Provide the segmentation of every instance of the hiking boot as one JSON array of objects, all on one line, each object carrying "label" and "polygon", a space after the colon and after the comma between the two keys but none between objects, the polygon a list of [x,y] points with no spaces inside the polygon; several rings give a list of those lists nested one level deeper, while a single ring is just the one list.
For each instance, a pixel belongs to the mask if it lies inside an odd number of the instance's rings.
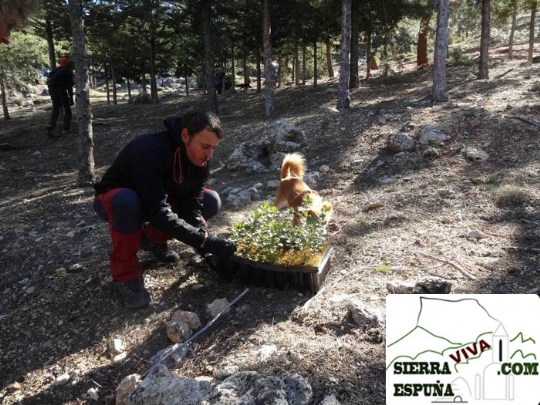
[{"label": "hiking boot", "polygon": [[62,133],[56,130],[56,129],[49,126],[47,126],[47,128],[46,133],[48,138],[55,140],[59,139],[62,135]]},{"label": "hiking boot", "polygon": [[54,132],[54,128],[52,128],[49,124],[46,128],[46,133],[48,137],[54,139],[55,135]]},{"label": "hiking boot", "polygon": [[180,256],[170,247],[166,244],[162,245],[155,243],[148,239],[144,231],[142,233],[142,239],[141,248],[151,253],[158,262],[165,263],[174,263],[180,261]]},{"label": "hiking boot", "polygon": [[148,291],[144,287],[141,281],[141,277],[133,280],[125,282],[115,282],[116,287],[120,293],[124,302],[125,306],[129,308],[136,309],[141,308],[147,306],[150,302],[150,296]]}]

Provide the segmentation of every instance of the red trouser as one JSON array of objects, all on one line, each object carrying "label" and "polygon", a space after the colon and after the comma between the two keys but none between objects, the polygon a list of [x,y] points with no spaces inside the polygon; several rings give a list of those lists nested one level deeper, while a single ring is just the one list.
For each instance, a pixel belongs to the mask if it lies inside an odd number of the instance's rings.
[{"label": "red trouser", "polygon": [[[147,219],[142,212],[139,195],[133,190],[128,188],[115,188],[96,196],[94,202],[94,208],[99,217],[108,222],[113,247],[109,255],[112,275],[113,280],[123,282],[138,278],[142,271],[136,254],[141,247],[143,224]],[[221,202],[218,194],[214,191],[205,189],[203,203],[203,217],[207,219],[217,214],[220,208]],[[154,243],[165,245],[171,237],[148,223],[145,229],[146,236]],[[177,201],[169,201],[173,211],[182,217],[182,205]]]}]

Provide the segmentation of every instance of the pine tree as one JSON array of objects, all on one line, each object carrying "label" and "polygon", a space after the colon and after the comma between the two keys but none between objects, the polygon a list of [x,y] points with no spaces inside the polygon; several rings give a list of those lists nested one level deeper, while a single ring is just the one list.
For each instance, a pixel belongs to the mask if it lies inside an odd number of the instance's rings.
[{"label": "pine tree", "polygon": [[274,81],[273,74],[272,55],[271,32],[271,23],[270,0],[263,0],[263,25],[264,63],[265,67],[264,71],[265,81],[265,111],[267,118],[272,116],[274,107],[273,102],[273,93]]},{"label": "pine tree", "polygon": [[342,0],[342,27],[340,61],[340,75],[338,91],[338,96],[337,109],[345,109],[349,108],[350,104],[349,81],[350,77],[350,48],[351,26],[351,0]]},{"label": "pine tree", "polygon": [[532,64],[533,60],[534,45],[535,37],[535,24],[537,8],[538,4],[538,0],[531,0],[531,13],[529,27],[529,39],[528,58],[528,62]]},{"label": "pine tree", "polygon": [[25,34],[18,32],[13,32],[11,46],[0,46],[0,86],[1,98],[4,120],[10,120],[7,95],[9,90],[23,90],[27,83],[34,82],[38,74],[38,70],[44,65],[43,55],[46,54],[46,46],[44,41],[30,34]]},{"label": "pine tree", "polygon": [[424,67],[429,64],[427,52],[427,36],[432,15],[434,10],[438,9],[438,0],[429,0],[427,8],[424,15],[422,16],[420,24],[420,28],[418,33],[417,48],[417,67]]},{"label": "pine tree", "polygon": [[92,117],[89,94],[89,86],[87,62],[86,57],[86,43],[84,29],[83,9],[80,0],[69,0],[70,13],[73,36],[73,42],[75,66],[75,79],[77,114],[77,119],[79,135],[79,162],[77,182],[78,186],[86,186],[95,183],[94,157],[93,154],[94,147],[92,123]]},{"label": "pine tree", "polygon": [[438,12],[437,23],[436,39],[434,55],[433,80],[432,97],[435,102],[442,102],[448,100],[448,90],[446,70],[446,64],[448,44],[448,32],[449,10],[449,0],[440,0]]},{"label": "pine tree", "polygon": [[205,48],[205,62],[207,98],[208,110],[217,114],[218,112],[218,108],[217,95],[213,85],[214,79],[214,50],[213,45],[212,22],[212,12],[213,0],[202,0],[201,4],[202,8],[202,20]]},{"label": "pine tree", "polygon": [[518,8],[518,0],[512,0],[512,16],[511,29],[509,37],[508,53],[508,57],[511,61],[513,58],[513,50],[514,38],[516,27],[516,23]]},{"label": "pine tree", "polygon": [[490,30],[490,8],[491,4],[490,0],[482,0],[482,12],[481,35],[480,53],[479,70],[479,79],[489,79],[489,52]]}]

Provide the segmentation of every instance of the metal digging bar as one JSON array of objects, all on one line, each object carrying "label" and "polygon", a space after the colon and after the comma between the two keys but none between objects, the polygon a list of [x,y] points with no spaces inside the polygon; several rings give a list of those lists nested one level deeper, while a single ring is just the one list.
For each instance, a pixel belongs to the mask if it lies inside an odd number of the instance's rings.
[{"label": "metal digging bar", "polygon": [[150,362],[153,366],[145,374],[149,374],[157,365],[161,364],[167,359],[171,358],[175,364],[185,356],[189,350],[192,342],[212,326],[213,323],[217,320],[245,295],[249,292],[249,288],[247,288],[236,297],[227,305],[211,320],[201,329],[184,342],[175,344],[164,349],[163,349],[150,358]]}]

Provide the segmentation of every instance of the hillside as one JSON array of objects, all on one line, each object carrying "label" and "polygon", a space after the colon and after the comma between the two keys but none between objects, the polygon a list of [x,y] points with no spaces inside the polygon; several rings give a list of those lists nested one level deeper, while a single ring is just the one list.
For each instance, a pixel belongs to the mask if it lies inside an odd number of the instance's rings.
[{"label": "hillside", "polygon": [[[299,374],[313,387],[312,404],[318,404],[331,393],[343,404],[385,404],[385,326],[361,331],[350,318],[346,302],[353,297],[384,313],[388,282],[413,283],[426,276],[438,276],[452,284],[451,293],[540,293],[539,128],[520,119],[540,121],[539,65],[523,66],[527,49],[518,46],[518,59],[508,62],[502,50],[494,50],[489,80],[476,80],[476,67],[449,66],[450,102],[438,105],[430,103],[431,72],[407,67],[401,75],[375,77],[352,92],[351,110],[339,113],[322,112],[321,106],[335,106],[336,81],[323,80],[317,87],[283,87],[275,91],[276,117],[293,123],[305,133],[304,153],[309,170],[321,172],[316,187],[334,206],[331,269],[323,290],[304,308],[311,295],[296,291],[254,287],[234,309],[197,340],[193,350],[179,365],[178,374],[187,377],[215,376],[228,367],[274,375]],[[50,110],[41,105],[36,112],[14,111],[12,120],[0,125],[0,302],[0,404],[49,404],[114,403],[115,388],[126,375],[146,372],[148,359],[169,344],[163,323],[177,309],[195,311],[204,323],[211,319],[203,309],[216,298],[233,299],[246,285],[224,280],[207,270],[194,268],[186,259],[178,266],[159,266],[143,254],[146,282],[154,301],[150,307],[134,312],[123,308],[110,280],[108,265],[109,238],[106,224],[99,221],[92,208],[92,190],[75,188],[77,143],[75,134],[54,141],[47,138],[44,130]],[[158,105],[93,105],[96,169],[100,177],[121,148],[137,135],[161,129],[162,119],[204,100],[198,95],[189,98],[168,96]],[[214,155],[212,187],[221,192],[231,187],[247,187],[278,179],[278,172],[256,174],[226,170],[227,158],[242,141],[259,139],[269,122],[265,119],[262,95],[250,90],[220,97],[220,114],[224,128],[224,140]],[[387,136],[399,130],[415,139],[425,126],[435,126],[449,137],[440,145],[419,146],[416,150],[397,154],[387,151]],[[273,190],[264,190],[263,199],[236,208],[225,201],[222,213],[209,227],[224,236],[240,216],[273,199]],[[120,337],[126,347],[127,359],[115,364],[107,355],[109,340]],[[486,162],[471,162],[464,153],[474,147],[490,154]],[[275,353],[264,357],[259,349],[275,345]],[[89,389],[94,389],[100,400],[90,400]]]}]

